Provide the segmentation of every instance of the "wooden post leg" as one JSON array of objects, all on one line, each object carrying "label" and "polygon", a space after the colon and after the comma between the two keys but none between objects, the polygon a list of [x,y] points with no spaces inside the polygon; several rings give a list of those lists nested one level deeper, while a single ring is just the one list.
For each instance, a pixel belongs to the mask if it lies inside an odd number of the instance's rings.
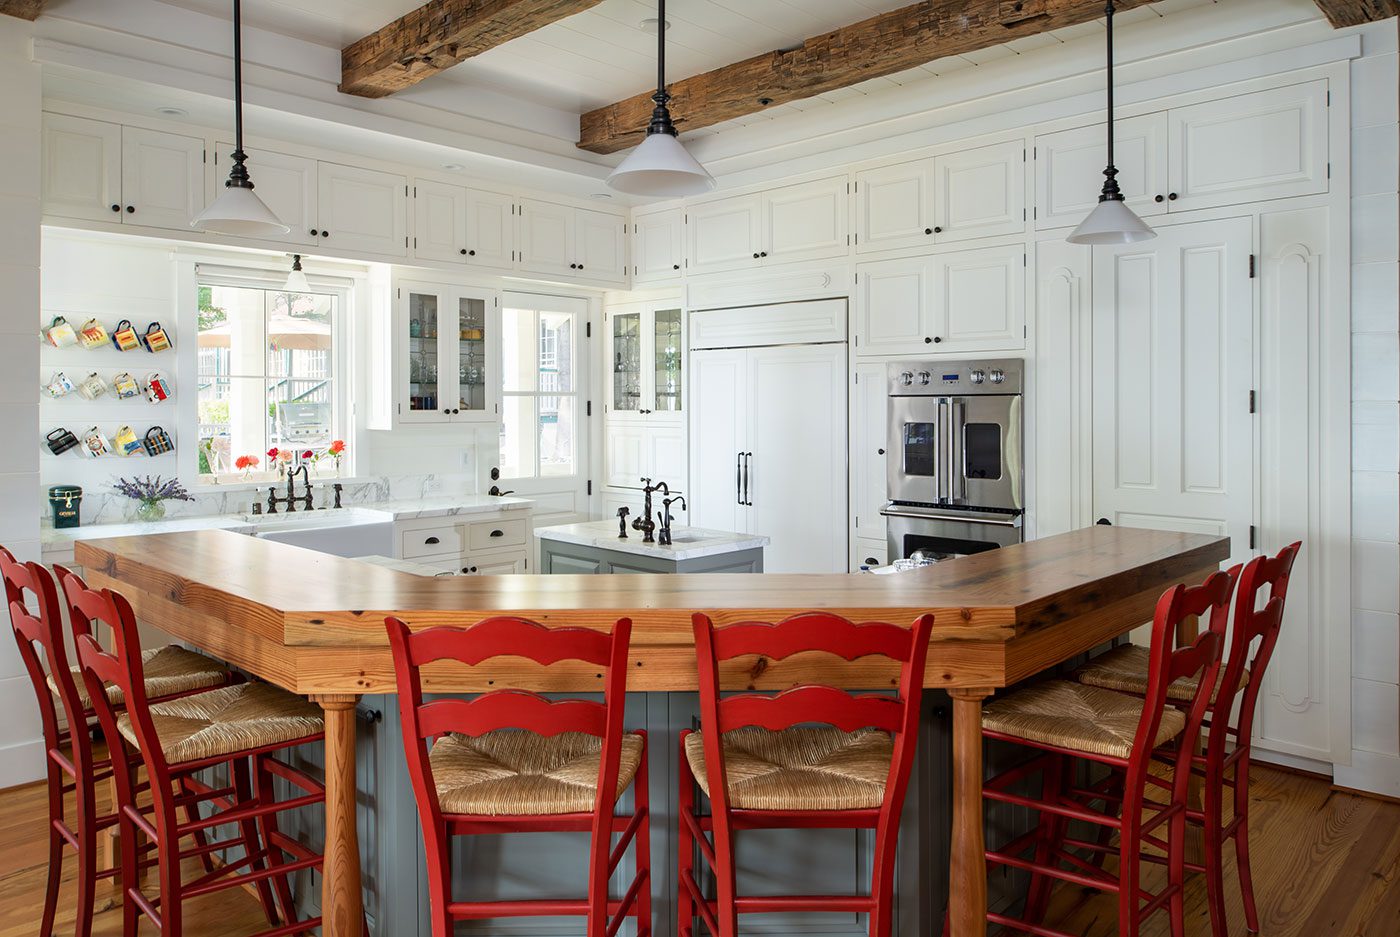
[{"label": "wooden post leg", "polygon": [[323,937],[361,937],[363,928],[363,903],[357,826],[356,773],[356,706],[358,695],[323,695],[312,697],[323,708],[325,720],[326,779],[325,834],[322,905]]},{"label": "wooden post leg", "polygon": [[992,690],[980,688],[960,688],[949,691],[953,701],[953,807],[951,841],[949,903],[950,937],[986,937],[987,889],[982,788],[983,774],[982,701]]}]

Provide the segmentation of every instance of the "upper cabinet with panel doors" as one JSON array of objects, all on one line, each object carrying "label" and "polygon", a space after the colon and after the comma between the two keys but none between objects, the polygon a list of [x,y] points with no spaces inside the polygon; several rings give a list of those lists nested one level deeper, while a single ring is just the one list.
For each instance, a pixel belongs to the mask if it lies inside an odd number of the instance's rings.
[{"label": "upper cabinet with panel doors", "polygon": [[684,211],[677,208],[634,213],[631,228],[631,260],[634,283],[647,283],[680,279],[685,268],[685,240]]},{"label": "upper cabinet with panel doors", "polygon": [[[318,163],[315,159],[244,147],[250,171],[255,181],[255,191],[281,222],[289,226],[289,232],[277,239],[285,242],[305,245],[321,243],[317,212],[318,193],[317,184]],[[211,196],[217,196],[227,180],[234,144],[218,143],[212,155],[214,184],[218,187]]]},{"label": "upper cabinet with panel doors", "polygon": [[43,115],[43,163],[42,204],[44,213],[49,216],[184,230],[205,205],[204,174],[205,146],[204,139],[58,114]]},{"label": "upper cabinet with panel doors", "polygon": [[604,325],[606,338],[605,359],[608,363],[605,394],[605,413],[609,419],[643,420],[650,422],[681,423],[685,407],[684,338],[684,315],[677,302],[644,303],[634,303],[610,308],[605,312]]},{"label": "upper cabinet with panel doors", "polygon": [[499,294],[495,291],[426,282],[403,280],[395,284],[395,309],[390,340],[392,345],[393,421],[397,424],[496,421],[499,409]]},{"label": "upper cabinet with panel doors", "polygon": [[529,272],[579,279],[618,283],[626,281],[626,223],[623,216],[538,200],[522,199],[518,207],[518,269]]},{"label": "upper cabinet with panel doors", "polygon": [[759,193],[717,199],[688,206],[686,223],[688,272],[701,273],[750,268],[767,264],[845,256],[849,248],[848,183],[845,175],[770,189]]},{"label": "upper cabinet with panel doors", "polygon": [[1025,144],[1019,139],[858,172],[855,183],[857,221],[855,239],[858,254],[944,243],[982,237],[1019,234],[1025,230]]},{"label": "upper cabinet with panel doors", "polygon": [[855,335],[857,355],[925,355],[930,353],[1019,350],[1025,348],[1025,245],[1017,244],[939,253],[935,255],[864,263],[857,266]]},{"label": "upper cabinet with panel doors", "polygon": [[327,248],[398,257],[407,257],[409,241],[407,231],[408,186],[406,177],[396,174],[320,161],[318,165],[318,238]]},{"label": "upper cabinet with panel doors", "polygon": [[[1329,189],[1327,82],[1322,79],[1273,89],[1245,93],[1120,120],[1115,127],[1115,158],[1119,171],[1118,179],[1130,206],[1144,216],[1322,193]],[[1044,229],[1078,224],[1097,199],[1105,156],[1102,124],[1038,136],[1036,140],[1037,184],[1037,227]]]},{"label": "upper cabinet with panel doors", "polygon": [[414,230],[412,246],[415,259],[459,263],[474,267],[511,268],[514,260],[514,202],[507,196],[429,180],[415,180],[412,186],[414,209]]}]

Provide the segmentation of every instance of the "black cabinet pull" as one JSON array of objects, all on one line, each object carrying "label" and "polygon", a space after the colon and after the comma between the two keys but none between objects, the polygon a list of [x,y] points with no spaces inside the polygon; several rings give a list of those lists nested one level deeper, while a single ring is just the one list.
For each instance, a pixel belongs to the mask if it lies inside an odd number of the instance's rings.
[{"label": "black cabinet pull", "polygon": [[573,263],[569,264],[570,269],[576,269],[577,265]]},{"label": "black cabinet pull", "polygon": [[453,408],[452,411],[453,414],[456,415],[460,413],[460,408]]},{"label": "black cabinet pull", "polygon": [[1168,199],[1175,202],[1179,197],[1178,193],[1173,192],[1168,195]]},{"label": "black cabinet pull", "polygon": [[931,344],[934,340],[930,337],[925,337],[925,339],[924,340],[926,344]]},{"label": "black cabinet pull", "polygon": [[583,264],[578,264],[577,269],[581,270],[585,269]]},{"label": "black cabinet pull", "polygon": [[324,238],[329,236],[329,232],[327,230],[323,230],[320,232],[320,236]]},{"label": "black cabinet pull", "polygon": [[935,343],[940,343],[944,340],[940,337],[936,335],[933,339],[934,344]]},{"label": "black cabinet pull", "polygon": [[881,448],[877,450],[877,454],[882,456],[886,454],[886,450],[883,448]]},{"label": "black cabinet pull", "polygon": [[476,566],[472,566],[471,568],[470,566],[470,570],[472,573],[476,573],[478,569]]},{"label": "black cabinet pull", "polygon": [[499,529],[493,529],[490,534],[490,537],[496,538],[505,536],[503,530]]},{"label": "black cabinet pull", "polygon": [[1096,525],[1105,526],[1112,526],[1111,521],[1105,517],[1101,517],[1096,521]]},{"label": "black cabinet pull", "polygon": [[760,255],[758,252],[754,252],[753,255],[753,259],[758,259]]},{"label": "black cabinet pull", "polygon": [[1165,196],[1159,194],[1155,196],[1154,201],[1158,203],[1165,201]]},{"label": "black cabinet pull", "polygon": [[933,230],[935,234],[943,233],[943,228],[940,226],[935,226]]},{"label": "black cabinet pull", "polygon": [[932,227],[927,227],[923,230],[925,235],[930,235],[934,233]]},{"label": "black cabinet pull", "polygon": [[313,237],[318,235],[318,231],[314,227],[309,230],[309,234]]},{"label": "black cabinet pull", "polygon": [[450,408],[443,408],[443,413],[446,415],[450,415],[451,411]]},{"label": "black cabinet pull", "polygon": [[864,565],[875,566],[880,565],[875,557],[867,557],[864,561]]},{"label": "black cabinet pull", "polygon": [[467,251],[468,255],[471,256],[475,256],[477,252],[473,249]]},{"label": "black cabinet pull", "polygon": [[127,205],[125,209],[127,213],[134,213],[136,208],[132,205]]},{"label": "black cabinet pull", "polygon": [[462,255],[466,255],[468,254],[468,250],[464,248],[460,249],[459,253]]},{"label": "black cabinet pull", "polygon": [[463,567],[462,566],[461,571],[464,575],[470,573],[471,569],[470,567]]},{"label": "black cabinet pull", "polygon": [[119,213],[121,210],[121,206],[118,204],[113,204],[110,209],[115,213]]},{"label": "black cabinet pull", "polygon": [[440,543],[440,539],[436,536],[432,536],[425,539],[425,545],[434,545]]},{"label": "black cabinet pull", "polygon": [[680,268],[680,264],[673,264],[673,270],[679,270]]}]

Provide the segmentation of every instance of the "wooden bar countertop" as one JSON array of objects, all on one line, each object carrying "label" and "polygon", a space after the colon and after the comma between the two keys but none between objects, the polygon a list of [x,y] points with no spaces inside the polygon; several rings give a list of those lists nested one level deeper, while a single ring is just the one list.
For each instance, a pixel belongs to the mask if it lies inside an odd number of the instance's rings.
[{"label": "wooden bar countertop", "polygon": [[[394,614],[417,627],[468,623],[496,614],[513,614],[549,623],[606,628],[623,615],[634,621],[629,690],[691,690],[696,686],[690,614],[702,610],[719,622],[776,618],[819,607],[853,619],[907,622],[928,611],[935,620],[927,683],[931,686],[1004,686],[1123,631],[1123,621],[1146,622],[1160,591],[1177,582],[1198,580],[1229,555],[1227,538],[1101,525],[893,575],[827,574],[421,577],[219,529],[78,542],[75,555],[92,584],[122,591],[141,617],[162,630],[290,690],[304,694],[393,692],[384,618]],[[835,662],[796,659],[749,663],[748,683],[774,687],[821,677]],[[480,691],[526,675],[524,663],[507,672],[482,668],[439,673],[434,690]],[[537,681],[537,689],[578,690],[598,687],[596,674],[553,667]],[[893,674],[885,665],[857,662],[838,679],[849,685],[888,686]]]}]

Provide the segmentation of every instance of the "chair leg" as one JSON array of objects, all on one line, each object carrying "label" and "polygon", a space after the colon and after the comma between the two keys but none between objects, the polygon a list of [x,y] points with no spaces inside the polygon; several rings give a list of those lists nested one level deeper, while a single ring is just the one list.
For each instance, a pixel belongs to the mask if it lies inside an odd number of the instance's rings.
[{"label": "chair leg", "polygon": [[78,842],[78,865],[76,907],[75,937],[90,937],[92,930],[93,914],[96,888],[97,840],[95,828],[95,810],[92,804],[90,789],[85,796],[81,780],[76,793],[78,818],[75,832]]},{"label": "chair leg", "polygon": [[[159,886],[160,890],[159,913],[161,921],[160,937],[183,937],[183,896],[178,837],[171,835],[157,845],[159,856]],[[127,831],[123,831],[123,850],[129,837]],[[164,829],[174,828],[172,821]],[[170,810],[172,820],[174,811]]]},{"label": "chair leg", "polygon": [[[249,818],[239,822],[240,838],[251,870],[261,871],[266,868],[265,856],[268,852],[260,838],[256,820]],[[230,762],[235,791],[236,805],[245,805],[253,802],[253,794],[248,757],[238,757]],[[256,889],[266,917],[271,926],[275,927],[280,923],[268,878],[256,882]]]},{"label": "chair leg", "polygon": [[1237,864],[1247,928],[1250,934],[1259,934],[1259,923],[1250,867],[1248,832],[1248,781],[1250,758],[1246,752],[1236,763],[1235,790],[1235,815],[1238,819],[1234,834]]},{"label": "chair leg", "polygon": [[649,793],[648,750],[644,747],[637,775],[634,781],[635,791],[635,810],[643,816],[637,831],[634,845],[637,874],[645,876],[645,881],[638,895],[636,907],[637,921],[636,937],[650,937],[653,929],[652,904],[652,892],[654,884],[652,877],[650,841],[651,829],[649,805]]},{"label": "chair leg", "polygon": [[[285,865],[285,857],[281,848],[274,843],[279,832],[276,814],[270,813],[259,818],[260,833],[270,867]],[[256,786],[257,798],[262,805],[275,803],[273,776],[267,767],[265,756],[259,755],[253,757],[253,773]],[[275,891],[283,922],[288,923],[298,919],[294,905],[288,877],[284,874],[272,877],[269,881]]]},{"label": "chair leg", "polygon": [[48,761],[47,784],[49,808],[49,851],[46,889],[40,928],[36,937],[51,937],[53,928],[61,881],[65,842],[58,832],[56,824],[63,821],[63,809],[62,776],[54,762]]},{"label": "chair leg", "polygon": [[[198,805],[190,801],[184,808],[186,822],[192,824],[200,819]],[[208,854],[201,854],[200,859],[201,866],[206,873],[214,872],[213,857]],[[202,848],[207,844],[207,836],[203,830],[197,830],[191,835],[196,846]],[[187,779],[183,777],[178,784],[182,794],[192,794],[193,790]]]},{"label": "chair leg", "polygon": [[140,892],[141,884],[138,867],[139,859],[140,833],[134,823],[122,812],[120,803],[117,808],[119,815],[119,843],[121,868],[120,877],[122,888],[120,893],[123,923],[121,932],[124,937],[138,934],[140,910],[130,894]]},{"label": "chair leg", "polygon": [[1213,937],[1228,937],[1228,928],[1223,891],[1223,867],[1222,814],[1221,803],[1223,787],[1218,767],[1212,765],[1208,770],[1203,796],[1203,839],[1206,892]]},{"label": "chair leg", "polygon": [[[688,826],[683,820],[678,823],[678,884],[676,896],[677,918],[677,937],[693,937],[696,912],[695,903],[685,883],[687,879],[694,881],[694,865],[696,846]],[[682,742],[679,762],[678,817],[694,816],[694,781],[688,766]]]},{"label": "chair leg", "polygon": [[[1168,878],[1168,887],[1173,890],[1168,903],[1169,920],[1172,937],[1185,937],[1184,910],[1185,860],[1187,825],[1185,812],[1179,812],[1169,821]],[[1125,887],[1137,888],[1137,879],[1123,882]]]},{"label": "chair leg", "polygon": [[[1034,863],[1040,867],[1053,866],[1055,853],[1064,834],[1065,824],[1063,818],[1047,811],[1042,811],[1039,822]],[[1054,880],[1051,876],[1033,871],[1028,889],[1023,917],[1026,922],[1039,925],[1043,922],[1048,906]],[[1062,790],[1066,771],[1070,769],[1066,759],[1056,756],[1048,762],[1042,771],[1042,800],[1057,804]]]}]

